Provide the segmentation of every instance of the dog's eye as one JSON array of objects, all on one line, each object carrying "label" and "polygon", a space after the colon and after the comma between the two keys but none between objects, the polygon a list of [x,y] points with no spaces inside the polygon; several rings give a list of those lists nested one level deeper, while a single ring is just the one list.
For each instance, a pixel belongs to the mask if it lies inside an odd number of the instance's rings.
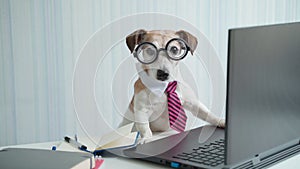
[{"label": "dog's eye", "polygon": [[172,46],[170,49],[170,51],[173,55],[177,55],[179,51],[177,47],[176,46]]},{"label": "dog's eye", "polygon": [[146,54],[150,56],[153,56],[155,54],[155,50],[151,48],[146,48],[148,49],[145,49]]},{"label": "dog's eye", "polygon": [[179,39],[174,39],[170,40],[167,44],[167,48],[166,46],[167,52],[167,53],[170,59],[176,60],[180,60],[183,59],[185,55],[186,55],[188,51],[187,46],[183,40]]}]

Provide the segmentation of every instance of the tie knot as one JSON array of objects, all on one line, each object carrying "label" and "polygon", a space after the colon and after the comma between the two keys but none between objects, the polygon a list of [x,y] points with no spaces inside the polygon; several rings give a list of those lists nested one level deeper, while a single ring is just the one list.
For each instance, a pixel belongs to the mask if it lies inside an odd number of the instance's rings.
[{"label": "tie knot", "polygon": [[167,87],[166,92],[167,93],[171,93],[175,92],[177,85],[177,81],[172,81],[174,82],[170,82]]}]

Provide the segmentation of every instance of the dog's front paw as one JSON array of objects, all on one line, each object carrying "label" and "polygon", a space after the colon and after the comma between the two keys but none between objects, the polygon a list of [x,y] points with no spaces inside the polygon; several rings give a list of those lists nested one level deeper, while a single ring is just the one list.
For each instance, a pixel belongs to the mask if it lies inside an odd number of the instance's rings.
[{"label": "dog's front paw", "polygon": [[226,122],[225,124],[225,119],[220,119],[217,126],[221,128],[225,128]]},{"label": "dog's front paw", "polygon": [[143,144],[147,143],[149,138],[140,138],[138,142],[138,144]]},{"label": "dog's front paw", "polygon": [[139,144],[142,144],[146,142],[146,140],[152,137],[152,132],[149,126],[149,124],[136,124],[136,126],[137,132],[138,130],[141,135],[141,139],[139,140]]},{"label": "dog's front paw", "polygon": [[147,139],[152,137],[152,132],[149,128],[149,130],[147,130],[143,132],[141,132],[141,134],[142,138]]},{"label": "dog's front paw", "polygon": [[142,138],[140,139],[138,143],[141,144],[147,143],[147,139],[148,140],[152,137],[152,133],[151,130],[150,131],[143,133],[141,133]]}]

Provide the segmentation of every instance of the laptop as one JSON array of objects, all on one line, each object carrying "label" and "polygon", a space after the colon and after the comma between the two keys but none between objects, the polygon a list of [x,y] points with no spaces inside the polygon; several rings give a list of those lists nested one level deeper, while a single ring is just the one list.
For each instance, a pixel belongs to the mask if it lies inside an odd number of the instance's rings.
[{"label": "laptop", "polygon": [[[300,23],[284,24],[234,29],[229,29],[228,54],[226,112],[226,128],[222,129],[211,126],[204,126],[135,147],[124,151],[124,154],[131,157],[154,162],[176,168],[264,168],[286,159],[300,152]],[[211,135],[206,141],[201,141],[201,134],[208,131],[212,131]],[[168,151],[160,152],[168,147]]]}]

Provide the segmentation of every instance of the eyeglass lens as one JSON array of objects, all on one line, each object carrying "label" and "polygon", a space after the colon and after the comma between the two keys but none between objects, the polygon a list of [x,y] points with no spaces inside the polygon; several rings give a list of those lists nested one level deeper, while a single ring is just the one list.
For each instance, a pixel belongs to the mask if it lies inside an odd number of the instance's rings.
[{"label": "eyeglass lens", "polygon": [[[141,44],[136,48],[136,51],[135,55],[140,62],[147,64],[154,62],[157,59],[158,55],[158,51],[155,45],[149,42],[145,42]],[[188,51],[188,48],[186,44],[183,40],[179,39],[171,39],[167,44],[165,49],[169,58],[173,60],[179,60],[183,59],[186,55]]]}]

